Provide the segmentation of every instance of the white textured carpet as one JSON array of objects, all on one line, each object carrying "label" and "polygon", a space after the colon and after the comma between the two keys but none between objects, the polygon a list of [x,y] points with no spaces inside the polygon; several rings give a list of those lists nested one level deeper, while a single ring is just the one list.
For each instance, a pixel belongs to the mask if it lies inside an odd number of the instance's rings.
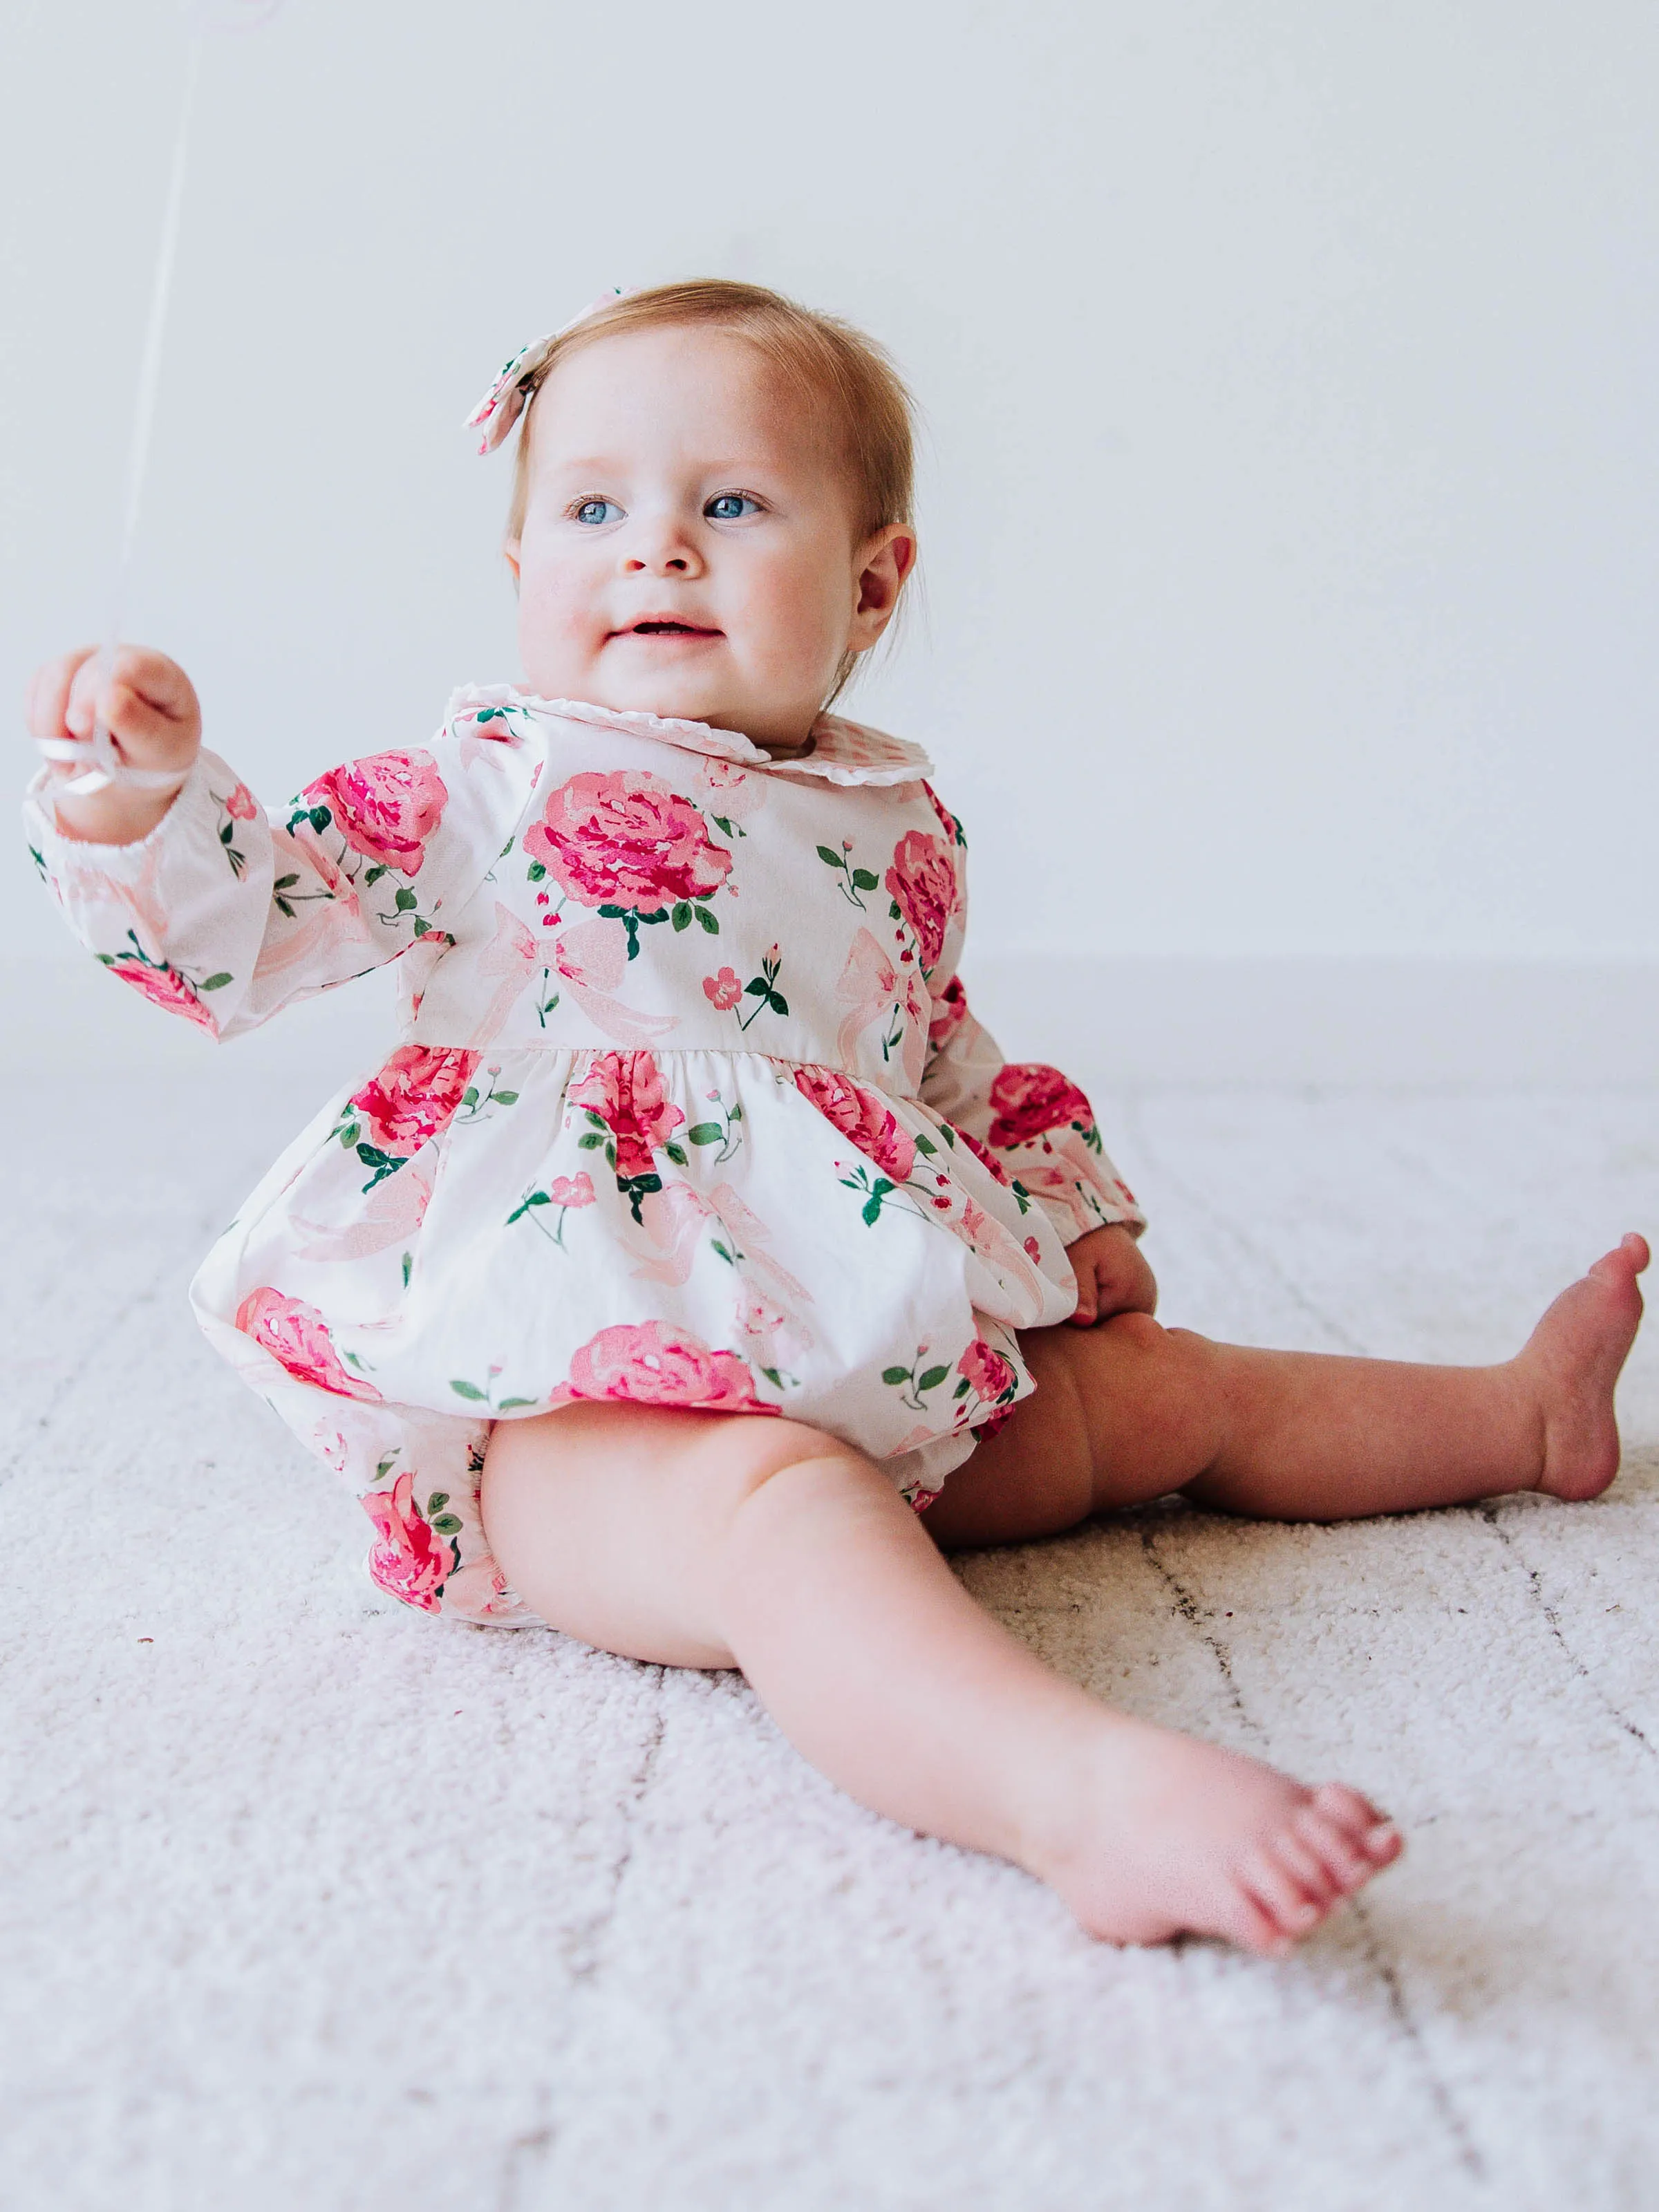
[{"label": "white textured carpet", "polygon": [[[266,1160],[380,1019],[337,1002],[217,1055],[75,969],[57,996],[14,980],[3,1307],[5,1603],[2,2202],[9,2212],[279,2208],[284,2212],[944,2212],[1547,2207],[1607,2212],[1659,2205],[1659,1352],[1640,1347],[1625,1391],[1627,1471],[1597,1505],[1519,1504],[1332,1529],[1245,1526],[1163,1510],[964,1565],[972,1588],[1056,1665],[1133,1710],[1376,1792],[1411,1836],[1406,1863],[1291,1964],[1259,1965],[1203,1945],[1127,1954],[1089,1944],[1039,1887],[1009,1868],[920,1840],[856,1809],[797,1760],[736,1679],[659,1674],[555,1638],[436,1626],[380,1601],[361,1577],[358,1510],[204,1350],[183,1301],[192,1262]],[[1510,1350],[1553,1290],[1629,1225],[1659,1225],[1659,1099],[1637,1093],[1529,1097],[1172,1092],[1117,1097],[1081,1051],[1115,1152],[1149,1201],[1168,1316],[1251,1340],[1476,1359]]]}]

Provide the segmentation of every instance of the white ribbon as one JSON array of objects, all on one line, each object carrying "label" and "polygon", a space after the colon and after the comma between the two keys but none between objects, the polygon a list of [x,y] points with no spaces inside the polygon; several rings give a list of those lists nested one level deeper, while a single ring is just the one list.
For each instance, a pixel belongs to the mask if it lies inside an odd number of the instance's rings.
[{"label": "white ribbon", "polygon": [[[112,673],[150,450],[165,331],[173,282],[191,118],[205,37],[215,32],[256,28],[276,15],[283,0],[191,0],[185,11],[191,30],[163,221],[155,270],[137,391],[110,621],[99,657],[100,681],[106,684]],[[82,773],[59,781],[56,789],[74,794],[90,794],[111,787],[155,791],[177,789],[189,772],[140,769],[127,763],[113,735],[96,720],[91,738],[37,740],[46,760],[78,766]]]}]

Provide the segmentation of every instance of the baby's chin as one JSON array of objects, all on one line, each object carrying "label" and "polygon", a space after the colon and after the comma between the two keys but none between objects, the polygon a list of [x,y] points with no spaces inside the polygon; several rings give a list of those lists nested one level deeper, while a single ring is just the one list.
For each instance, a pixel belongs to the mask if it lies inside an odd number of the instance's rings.
[{"label": "baby's chin", "polygon": [[769,726],[775,717],[757,711],[742,697],[741,688],[719,680],[715,671],[670,665],[653,667],[642,657],[632,666],[618,654],[611,665],[588,664],[579,669],[552,664],[527,665],[526,686],[538,696],[574,700],[621,712],[645,713],[660,719],[693,721],[752,736],[757,744],[768,741],[749,726]]}]

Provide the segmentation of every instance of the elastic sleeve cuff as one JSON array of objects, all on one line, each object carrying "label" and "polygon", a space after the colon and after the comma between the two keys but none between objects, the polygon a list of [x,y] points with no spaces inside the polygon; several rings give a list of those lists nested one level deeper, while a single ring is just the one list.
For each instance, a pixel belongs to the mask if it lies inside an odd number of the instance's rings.
[{"label": "elastic sleeve cuff", "polygon": [[1139,1239],[1146,1226],[1146,1217],[1135,1202],[1097,1193],[1079,1183],[1069,1192],[1030,1194],[1054,1225],[1063,1243],[1068,1246],[1097,1227],[1123,1224]]}]

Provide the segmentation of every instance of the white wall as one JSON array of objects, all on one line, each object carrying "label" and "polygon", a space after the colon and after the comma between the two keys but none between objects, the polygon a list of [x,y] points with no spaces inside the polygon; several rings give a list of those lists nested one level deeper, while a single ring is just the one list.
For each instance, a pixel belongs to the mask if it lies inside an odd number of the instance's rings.
[{"label": "white wall", "polygon": [[[508,469],[476,461],[459,422],[503,355],[609,283],[718,270],[770,282],[862,321],[896,350],[927,410],[926,616],[854,708],[930,741],[974,838],[979,946],[1083,956],[1656,956],[1655,625],[1658,15],[1642,0],[1164,0],[1156,9],[1112,0],[898,0],[881,9],[654,0],[580,9],[526,0],[292,0],[268,29],[210,51],[130,631],[173,650],[198,677],[216,743],[274,798],[339,754],[424,733],[455,681],[513,672],[511,595],[494,556]],[[34,658],[97,630],[183,46],[167,0],[11,0],[3,27],[1,696],[13,697]],[[46,905],[16,867],[0,872],[0,924],[14,950],[56,945]]]}]

